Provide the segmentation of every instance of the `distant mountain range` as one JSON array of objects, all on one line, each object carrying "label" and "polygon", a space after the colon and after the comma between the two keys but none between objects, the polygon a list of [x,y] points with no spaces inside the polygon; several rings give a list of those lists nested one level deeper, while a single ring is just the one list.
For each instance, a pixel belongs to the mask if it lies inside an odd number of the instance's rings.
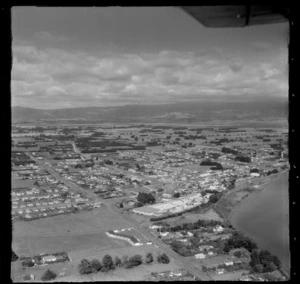
[{"label": "distant mountain range", "polygon": [[180,103],[156,105],[131,105],[104,107],[87,107],[75,108],[53,109],[49,110],[20,107],[12,107],[12,123],[20,122],[41,121],[76,120],[80,120],[106,122],[116,122],[120,123],[129,122],[166,122],[193,123],[202,121],[219,120],[262,120],[283,119],[288,117],[288,102],[283,100],[261,100],[259,101],[222,101],[212,101],[185,103]]}]

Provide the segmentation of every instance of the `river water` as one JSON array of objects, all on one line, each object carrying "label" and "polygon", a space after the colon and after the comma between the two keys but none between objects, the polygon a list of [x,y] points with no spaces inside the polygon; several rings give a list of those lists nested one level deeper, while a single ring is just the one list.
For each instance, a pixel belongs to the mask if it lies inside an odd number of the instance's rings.
[{"label": "river water", "polygon": [[268,250],[275,255],[281,260],[283,269],[289,273],[290,267],[289,236],[289,206],[288,183],[288,173],[284,173],[274,180],[266,185],[262,191],[248,197],[245,201],[235,208],[233,210],[229,217],[230,221],[235,228],[243,232],[258,243],[259,248]]}]

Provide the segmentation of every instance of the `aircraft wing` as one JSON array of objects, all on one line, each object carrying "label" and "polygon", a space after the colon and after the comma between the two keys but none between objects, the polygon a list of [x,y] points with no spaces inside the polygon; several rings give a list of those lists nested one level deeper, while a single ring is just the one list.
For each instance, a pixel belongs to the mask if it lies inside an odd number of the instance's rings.
[{"label": "aircraft wing", "polygon": [[241,5],[232,6],[182,6],[181,9],[182,9],[202,24],[207,27],[219,28],[228,27],[243,27],[247,26],[256,25],[270,24],[284,22],[288,21],[289,15],[289,7],[269,6]]}]

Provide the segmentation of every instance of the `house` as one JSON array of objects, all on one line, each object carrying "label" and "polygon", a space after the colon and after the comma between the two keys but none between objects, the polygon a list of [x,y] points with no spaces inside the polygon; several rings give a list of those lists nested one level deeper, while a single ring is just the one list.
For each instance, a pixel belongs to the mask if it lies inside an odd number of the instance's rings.
[{"label": "house", "polygon": [[45,262],[43,263],[48,262],[53,262],[57,260],[55,256],[51,255],[46,255],[48,256],[44,256],[42,259],[42,262]]},{"label": "house", "polygon": [[217,269],[215,270],[217,274],[224,274],[224,269]]},{"label": "house", "polygon": [[34,275],[32,274],[28,274],[24,276],[23,279],[25,281],[30,281],[35,279]]},{"label": "house", "polygon": [[224,229],[222,226],[218,225],[212,230],[215,232],[222,232]]},{"label": "house", "polygon": [[202,259],[206,258],[206,255],[202,253],[199,253],[195,255],[195,258],[198,259]]}]

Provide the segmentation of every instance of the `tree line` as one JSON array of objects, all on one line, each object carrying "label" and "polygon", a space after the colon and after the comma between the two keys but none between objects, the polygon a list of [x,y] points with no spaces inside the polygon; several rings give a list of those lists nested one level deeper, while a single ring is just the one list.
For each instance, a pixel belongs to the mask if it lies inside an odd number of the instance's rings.
[{"label": "tree line", "polygon": [[[147,253],[145,257],[144,262],[141,255],[137,254],[129,258],[125,255],[122,259],[117,256],[113,259],[110,255],[105,255],[102,260],[102,262],[96,259],[90,260],[92,261],[86,259],[82,259],[78,266],[78,270],[80,274],[88,274],[100,272],[106,272],[114,270],[117,268],[123,267],[129,269],[136,267],[142,264],[151,264],[154,260],[153,253]],[[157,260],[158,263],[166,264],[170,262],[169,257],[165,253],[157,255]]]}]

